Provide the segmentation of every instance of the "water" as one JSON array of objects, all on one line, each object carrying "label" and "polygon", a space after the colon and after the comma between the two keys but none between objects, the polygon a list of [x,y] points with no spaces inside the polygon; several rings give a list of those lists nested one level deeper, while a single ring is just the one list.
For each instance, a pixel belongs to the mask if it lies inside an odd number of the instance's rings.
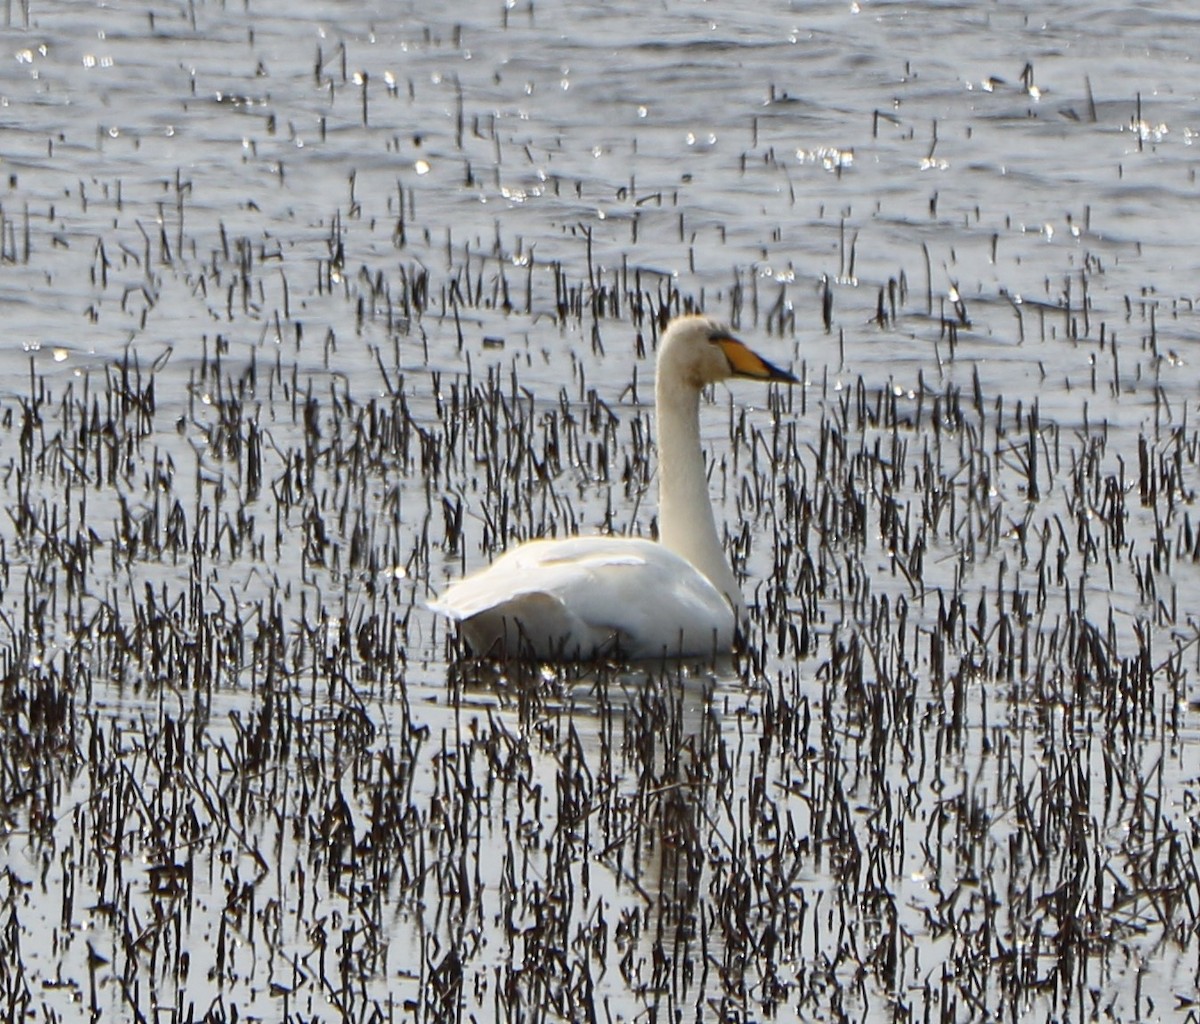
[{"label": "water", "polygon": [[[581,5],[99,5],[12,3],[0,53],[0,294],[3,680],[1,1007],[50,1019],[531,1019],[990,1018],[1156,1018],[1195,1007],[1200,879],[1195,870],[1197,454],[1194,413],[1197,18],[1190,5],[1008,4]],[[785,394],[734,385],[704,410],[714,497],[757,613],[744,656],[715,666],[490,669],[462,661],[422,601],[514,539],[588,528],[651,533],[654,502],[651,390],[655,317],[701,304],[807,383]]]}]

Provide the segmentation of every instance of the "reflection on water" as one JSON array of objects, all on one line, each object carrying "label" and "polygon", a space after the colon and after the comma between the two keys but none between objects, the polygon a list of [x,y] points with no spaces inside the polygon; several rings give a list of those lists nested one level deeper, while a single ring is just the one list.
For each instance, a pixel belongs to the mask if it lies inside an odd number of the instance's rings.
[{"label": "reflection on water", "polygon": [[[10,1016],[306,1020],[828,1016],[974,1019],[983,1015],[1152,1017],[1195,1002],[1195,873],[1197,450],[1193,419],[1195,108],[1192,7],[988,6],[630,4],[548,11],[535,4],[238,6],[203,2],[167,8],[13,4],[0,57],[0,282],[7,374],[0,386],[0,667],[0,826],[0,1004]],[[516,539],[589,530],[653,534],[652,357],[665,317],[696,305],[727,319],[807,386],[757,397],[718,391],[702,412],[712,493],[755,615],[743,654],[718,666],[487,667],[463,660],[424,600]]]}]

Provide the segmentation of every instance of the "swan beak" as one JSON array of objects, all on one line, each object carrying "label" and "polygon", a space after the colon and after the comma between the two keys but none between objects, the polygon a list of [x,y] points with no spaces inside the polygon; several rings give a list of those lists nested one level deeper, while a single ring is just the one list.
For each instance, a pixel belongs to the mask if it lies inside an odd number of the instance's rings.
[{"label": "swan beak", "polygon": [[776,366],[764,359],[740,341],[734,338],[723,337],[717,340],[731,367],[734,376],[789,383],[800,383],[793,374]]}]

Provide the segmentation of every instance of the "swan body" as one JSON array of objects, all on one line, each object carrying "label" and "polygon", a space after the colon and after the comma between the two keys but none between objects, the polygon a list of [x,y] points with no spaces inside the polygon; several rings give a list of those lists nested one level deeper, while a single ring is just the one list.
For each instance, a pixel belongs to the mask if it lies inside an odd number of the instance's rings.
[{"label": "swan body", "polygon": [[538,657],[571,659],[621,653],[633,658],[730,650],[736,620],[728,599],[688,561],[655,541],[635,538],[592,536],[527,542],[501,556],[486,569],[457,583],[432,607],[457,620],[470,648],[476,652],[516,652],[526,645]]},{"label": "swan body", "polygon": [[712,318],[690,315],[673,319],[661,338],[656,366],[656,409],[659,469],[659,541],[615,536],[587,536],[527,542],[505,553],[487,568],[452,585],[429,607],[457,622],[472,652],[484,655],[528,654],[540,659],[571,660],[618,654],[633,658],[706,655],[729,651],[746,606],[717,534],[704,466],[699,429],[699,397],[704,386],[734,377],[794,383],[796,378],[759,357]]}]

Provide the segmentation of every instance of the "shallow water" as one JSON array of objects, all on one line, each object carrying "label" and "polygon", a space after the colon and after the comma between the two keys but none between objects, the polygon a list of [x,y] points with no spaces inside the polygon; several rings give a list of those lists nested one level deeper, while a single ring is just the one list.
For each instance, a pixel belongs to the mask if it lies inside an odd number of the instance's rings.
[{"label": "shallow water", "polygon": [[[3,704],[0,1005],[10,1016],[299,1020],[790,1018],[1159,1018],[1199,999],[1196,863],[1198,537],[1194,372],[1197,94],[1192,6],[797,4],[762,10],[727,4],[417,4],[100,6],[12,4],[0,54],[0,300],[5,308],[0,403]],[[585,529],[653,532],[652,357],[662,319],[694,305],[721,317],[807,383],[787,393],[721,389],[704,415],[714,493],[757,613],[742,657],[714,666],[493,669],[463,661],[423,600],[515,538]]]}]

